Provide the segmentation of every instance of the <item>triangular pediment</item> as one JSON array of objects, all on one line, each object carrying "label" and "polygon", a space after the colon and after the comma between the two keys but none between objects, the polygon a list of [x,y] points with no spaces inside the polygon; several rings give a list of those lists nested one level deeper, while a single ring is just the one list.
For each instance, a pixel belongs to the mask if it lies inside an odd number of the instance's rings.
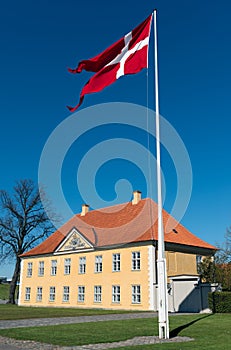
[{"label": "triangular pediment", "polygon": [[86,250],[93,249],[93,245],[75,228],[73,228],[64,240],[56,250],[56,253],[61,252],[76,252]]}]

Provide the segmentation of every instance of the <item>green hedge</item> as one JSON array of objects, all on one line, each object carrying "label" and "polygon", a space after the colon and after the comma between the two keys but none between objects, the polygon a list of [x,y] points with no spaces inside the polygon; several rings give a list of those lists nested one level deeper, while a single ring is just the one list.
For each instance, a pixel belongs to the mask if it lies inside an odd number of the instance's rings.
[{"label": "green hedge", "polygon": [[231,313],[231,292],[210,292],[208,295],[209,308],[214,312],[212,313]]}]

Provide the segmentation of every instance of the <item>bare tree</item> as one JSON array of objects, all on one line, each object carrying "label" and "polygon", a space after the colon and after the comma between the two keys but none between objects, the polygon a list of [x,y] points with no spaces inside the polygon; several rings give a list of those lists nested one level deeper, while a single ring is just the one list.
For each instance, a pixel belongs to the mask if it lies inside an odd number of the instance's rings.
[{"label": "bare tree", "polygon": [[224,239],[225,238],[224,242],[220,245],[218,244],[217,246],[219,249],[215,256],[216,268],[216,281],[220,283],[222,286],[223,290],[231,291],[231,228],[227,229]]},{"label": "bare tree", "polygon": [[0,190],[0,205],[1,209],[0,216],[0,245],[3,253],[0,258],[2,262],[13,258],[15,262],[14,272],[10,286],[9,299],[9,303],[15,304],[15,293],[20,274],[20,255],[32,248],[53,231],[54,227],[50,221],[42,205],[41,197],[44,193],[41,194],[32,180],[25,179],[16,182],[12,196],[5,190]]},{"label": "bare tree", "polygon": [[216,255],[216,259],[217,263],[223,264],[226,263],[226,264],[231,263],[231,228],[228,228],[225,235],[225,240],[222,245],[217,245],[219,249],[218,253]]}]

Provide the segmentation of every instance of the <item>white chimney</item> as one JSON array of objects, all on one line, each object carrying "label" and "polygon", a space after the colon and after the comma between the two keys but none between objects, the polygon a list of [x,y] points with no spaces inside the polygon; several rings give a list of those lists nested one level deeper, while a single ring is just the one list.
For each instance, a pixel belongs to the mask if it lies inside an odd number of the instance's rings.
[{"label": "white chimney", "polygon": [[83,203],[82,208],[81,216],[85,216],[89,211],[89,205],[85,204],[84,205]]},{"label": "white chimney", "polygon": [[137,190],[133,192],[132,206],[133,205],[134,205],[138,204],[141,199],[141,194],[143,194],[139,191]]}]

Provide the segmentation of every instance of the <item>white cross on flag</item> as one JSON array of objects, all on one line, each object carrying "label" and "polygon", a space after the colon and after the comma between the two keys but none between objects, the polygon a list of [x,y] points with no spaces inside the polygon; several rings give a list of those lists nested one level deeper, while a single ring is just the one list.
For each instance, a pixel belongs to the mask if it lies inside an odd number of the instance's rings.
[{"label": "white cross on flag", "polygon": [[80,95],[80,99],[78,105],[74,107],[67,107],[73,113],[82,103],[85,95],[88,94],[100,91],[115,81],[122,76],[128,74],[133,74],[137,73],[142,69],[148,67],[148,49],[150,33],[150,28],[152,19],[152,15],[151,15],[133,30],[101,53],[94,57],[88,60],[84,60],[79,63],[76,69],[68,69],[69,72],[74,73],[79,73],[83,70],[94,72],[96,72],[83,88]]}]

